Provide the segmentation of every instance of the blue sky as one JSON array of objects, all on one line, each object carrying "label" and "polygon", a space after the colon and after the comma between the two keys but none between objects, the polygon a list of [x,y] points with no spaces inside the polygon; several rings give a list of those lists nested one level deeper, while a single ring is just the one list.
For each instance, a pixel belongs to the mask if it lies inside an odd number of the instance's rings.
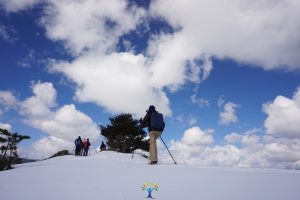
[{"label": "blue sky", "polygon": [[[1,1],[0,28],[0,72],[1,76],[0,93],[0,125],[11,130],[30,135],[33,139],[22,143],[22,154],[31,157],[43,157],[63,148],[72,148],[72,139],[78,135],[92,138],[95,146],[100,143],[99,132],[96,124],[107,124],[109,117],[122,112],[133,113],[137,118],[143,116],[148,105],[153,104],[166,116],[166,129],[163,136],[177,156],[184,162],[208,165],[253,166],[295,168],[300,167],[300,120],[300,93],[298,89],[300,82],[299,37],[300,27],[298,11],[299,3],[293,0],[288,0],[283,7],[280,2],[273,4],[271,0],[261,1],[237,1],[229,3],[214,1],[144,1],[125,1],[115,0],[110,2],[98,1],[82,2],[46,0],[18,1]],[[255,161],[250,155],[255,154],[261,163]],[[222,162],[227,159],[233,162]]]}]

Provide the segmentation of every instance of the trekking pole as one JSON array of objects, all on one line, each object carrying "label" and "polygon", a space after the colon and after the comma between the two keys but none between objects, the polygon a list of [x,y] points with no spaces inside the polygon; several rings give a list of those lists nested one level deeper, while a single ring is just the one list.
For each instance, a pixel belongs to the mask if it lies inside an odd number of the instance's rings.
[{"label": "trekking pole", "polygon": [[175,164],[176,166],[177,164],[177,163],[170,152],[167,146],[161,136],[160,137],[161,141],[162,141],[169,153]]},{"label": "trekking pole", "polygon": [[[139,134],[142,130],[141,125],[140,127],[140,122],[137,123],[138,127],[138,132]],[[132,153],[132,160],[134,158],[135,150],[133,150]],[[136,143],[135,142],[135,144],[136,144]]]},{"label": "trekking pole", "polygon": [[[142,129],[140,125],[140,122],[137,123],[138,127],[138,132],[139,134]],[[134,157],[134,149],[132,152],[132,160]]]}]

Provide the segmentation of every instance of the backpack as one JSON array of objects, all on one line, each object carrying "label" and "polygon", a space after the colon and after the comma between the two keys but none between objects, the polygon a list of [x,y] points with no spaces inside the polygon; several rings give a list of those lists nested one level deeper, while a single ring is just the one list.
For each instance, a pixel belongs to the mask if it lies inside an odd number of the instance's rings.
[{"label": "backpack", "polygon": [[151,115],[151,122],[150,120],[151,128],[152,130],[163,131],[165,126],[165,124],[163,118],[163,114],[157,112],[153,112]]},{"label": "backpack", "polygon": [[78,139],[75,140],[75,145],[77,145],[77,146],[81,145],[80,140]]}]

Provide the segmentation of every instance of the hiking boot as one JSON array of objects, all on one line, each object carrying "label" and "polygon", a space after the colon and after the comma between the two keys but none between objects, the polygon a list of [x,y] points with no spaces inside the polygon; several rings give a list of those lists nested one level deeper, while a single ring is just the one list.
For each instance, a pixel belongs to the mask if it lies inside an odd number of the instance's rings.
[{"label": "hiking boot", "polygon": [[150,165],[155,165],[159,162],[157,161],[154,161],[150,162]]}]

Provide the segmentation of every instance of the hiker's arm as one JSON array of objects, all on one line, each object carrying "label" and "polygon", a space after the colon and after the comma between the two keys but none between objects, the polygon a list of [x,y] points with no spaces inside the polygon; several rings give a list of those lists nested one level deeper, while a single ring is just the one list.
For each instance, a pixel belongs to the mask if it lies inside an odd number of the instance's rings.
[{"label": "hiker's arm", "polygon": [[150,115],[148,111],[146,115],[143,119],[140,120],[140,124],[141,128],[144,128],[149,126],[149,123]]}]

